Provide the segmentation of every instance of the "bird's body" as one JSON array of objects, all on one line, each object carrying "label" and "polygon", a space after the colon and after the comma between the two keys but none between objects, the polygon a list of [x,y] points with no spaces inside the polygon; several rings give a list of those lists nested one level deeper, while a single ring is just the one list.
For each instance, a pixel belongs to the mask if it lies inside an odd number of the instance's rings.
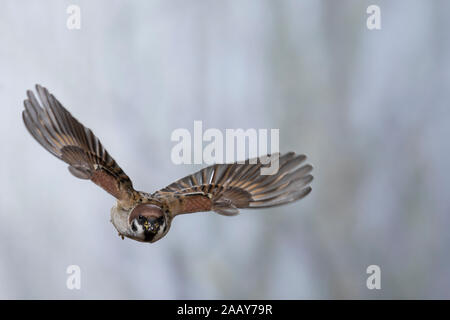
[{"label": "bird's body", "polygon": [[[133,230],[132,225],[130,228],[130,216],[135,208],[127,209],[129,208],[124,208],[119,205],[114,205],[111,209],[111,221],[121,237],[128,237],[135,240],[145,242],[154,242],[158,240],[164,236],[169,230],[172,219],[168,213],[161,210],[159,215],[155,218],[162,218],[162,222],[159,227],[156,233],[150,231],[146,233],[145,229],[142,229],[139,225],[135,225],[136,230]],[[137,235],[135,231],[140,231],[141,236]],[[139,227],[142,230],[137,230]],[[159,212],[155,209],[156,213]],[[145,208],[146,204],[143,205]]]},{"label": "bird's body", "polygon": [[154,242],[165,236],[169,230],[175,215],[204,211],[213,211],[222,215],[231,216],[238,214],[240,208],[264,208],[278,206],[298,200],[310,193],[311,189],[309,185],[313,178],[311,174],[312,166],[304,163],[307,157],[290,152],[279,156],[279,171],[272,175],[262,175],[260,170],[268,165],[264,157],[248,160],[244,163],[216,164],[189,175],[152,194],[135,190],[130,179],[109,154],[91,130],[85,127],[73,117],[47,89],[37,85],[36,88],[43,108],[32,92],[27,90],[28,99],[24,101],[25,108],[23,118],[25,125],[32,136],[49,152],[69,164],[69,171],[77,178],[91,180],[116,198],[118,202],[111,208],[111,221],[121,237],[126,237],[143,242]]}]

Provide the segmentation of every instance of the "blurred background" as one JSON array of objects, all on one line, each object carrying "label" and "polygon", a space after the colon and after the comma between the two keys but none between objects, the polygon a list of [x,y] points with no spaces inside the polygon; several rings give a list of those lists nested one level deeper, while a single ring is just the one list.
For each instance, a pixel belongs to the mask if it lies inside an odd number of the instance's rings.
[{"label": "blurred background", "polygon": [[[15,298],[214,299],[310,299],[450,298],[450,199],[449,99],[450,95],[450,26],[448,1],[356,1],[237,1],[78,1],[3,1],[0,16],[0,102],[2,113],[0,129],[0,298]],[[202,120],[204,128],[280,128],[280,150],[307,154],[315,168],[312,194],[300,202],[279,208],[243,212],[233,219],[208,212],[177,217],[165,239],[150,245],[121,239],[108,219],[115,199],[92,183],[71,177],[64,163],[49,154],[27,133],[21,117],[25,92],[37,83],[44,85],[84,124],[92,129],[140,190],[152,192],[199,168],[192,165],[174,165],[170,160],[172,130],[179,128],[193,129],[193,120]],[[366,289],[366,268],[373,263],[381,267],[381,290]],[[366,29],[366,8],[373,3],[381,8],[381,30]],[[75,264],[81,267],[81,290],[66,289],[66,267]],[[69,30],[66,25],[68,5],[77,4],[81,10],[81,30]]]}]

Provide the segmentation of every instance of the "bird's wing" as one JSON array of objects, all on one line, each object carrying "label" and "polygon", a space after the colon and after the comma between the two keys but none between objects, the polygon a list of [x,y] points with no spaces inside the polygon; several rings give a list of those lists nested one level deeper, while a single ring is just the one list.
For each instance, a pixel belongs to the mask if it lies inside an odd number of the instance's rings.
[{"label": "bird's wing", "polygon": [[211,210],[224,215],[237,215],[240,208],[264,208],[282,205],[301,199],[311,192],[309,184],[314,179],[310,173],[313,168],[308,164],[302,165],[306,159],[306,155],[296,155],[291,151],[279,157],[279,171],[272,175],[262,175],[260,169],[268,166],[267,161],[258,159],[256,165],[253,160],[248,160],[243,164],[218,164],[207,167],[193,174],[187,176],[154,193],[154,197],[167,204],[172,215]]},{"label": "bird's wing", "polygon": [[58,158],[69,164],[69,171],[78,178],[91,180],[115,197],[120,201],[128,201],[134,193],[131,180],[123,171],[102,145],[100,141],[91,130],[85,127],[70,114],[48,90],[37,84],[36,88],[40,102],[36,98],[32,91],[27,91],[28,98],[24,102],[25,109],[22,114],[25,125],[32,136],[47,150]]}]

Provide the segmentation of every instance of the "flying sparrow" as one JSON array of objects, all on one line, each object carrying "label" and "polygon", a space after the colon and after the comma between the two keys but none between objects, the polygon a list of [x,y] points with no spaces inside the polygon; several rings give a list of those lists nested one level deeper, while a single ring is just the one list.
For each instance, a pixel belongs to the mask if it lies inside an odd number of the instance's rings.
[{"label": "flying sparrow", "polygon": [[181,214],[205,211],[211,211],[228,216],[238,215],[240,208],[267,208],[281,205],[301,199],[311,192],[310,182],[314,179],[311,174],[312,166],[308,164],[303,165],[306,155],[296,155],[293,151],[279,156],[279,171],[272,175],[262,175],[259,170],[267,165],[263,156],[255,161],[247,160],[243,163],[216,164],[189,175],[152,194],[135,190],[130,179],[109,154],[95,135],[72,116],[46,88],[36,85],[39,102],[32,91],[27,91],[27,98],[24,102],[25,109],[22,114],[25,125],[31,135],[48,151],[68,164],[70,173],[81,179],[89,179],[104,189],[118,200],[111,210],[111,221],[121,236],[144,242],[154,242],[166,235],[169,230],[174,217]]}]

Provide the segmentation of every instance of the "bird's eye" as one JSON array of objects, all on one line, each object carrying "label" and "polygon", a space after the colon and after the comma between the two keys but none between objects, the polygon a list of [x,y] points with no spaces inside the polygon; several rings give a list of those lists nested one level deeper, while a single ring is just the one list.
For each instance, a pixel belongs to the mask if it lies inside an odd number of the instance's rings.
[{"label": "bird's eye", "polygon": [[141,215],[139,215],[138,218],[139,220],[143,220],[145,218]]}]

